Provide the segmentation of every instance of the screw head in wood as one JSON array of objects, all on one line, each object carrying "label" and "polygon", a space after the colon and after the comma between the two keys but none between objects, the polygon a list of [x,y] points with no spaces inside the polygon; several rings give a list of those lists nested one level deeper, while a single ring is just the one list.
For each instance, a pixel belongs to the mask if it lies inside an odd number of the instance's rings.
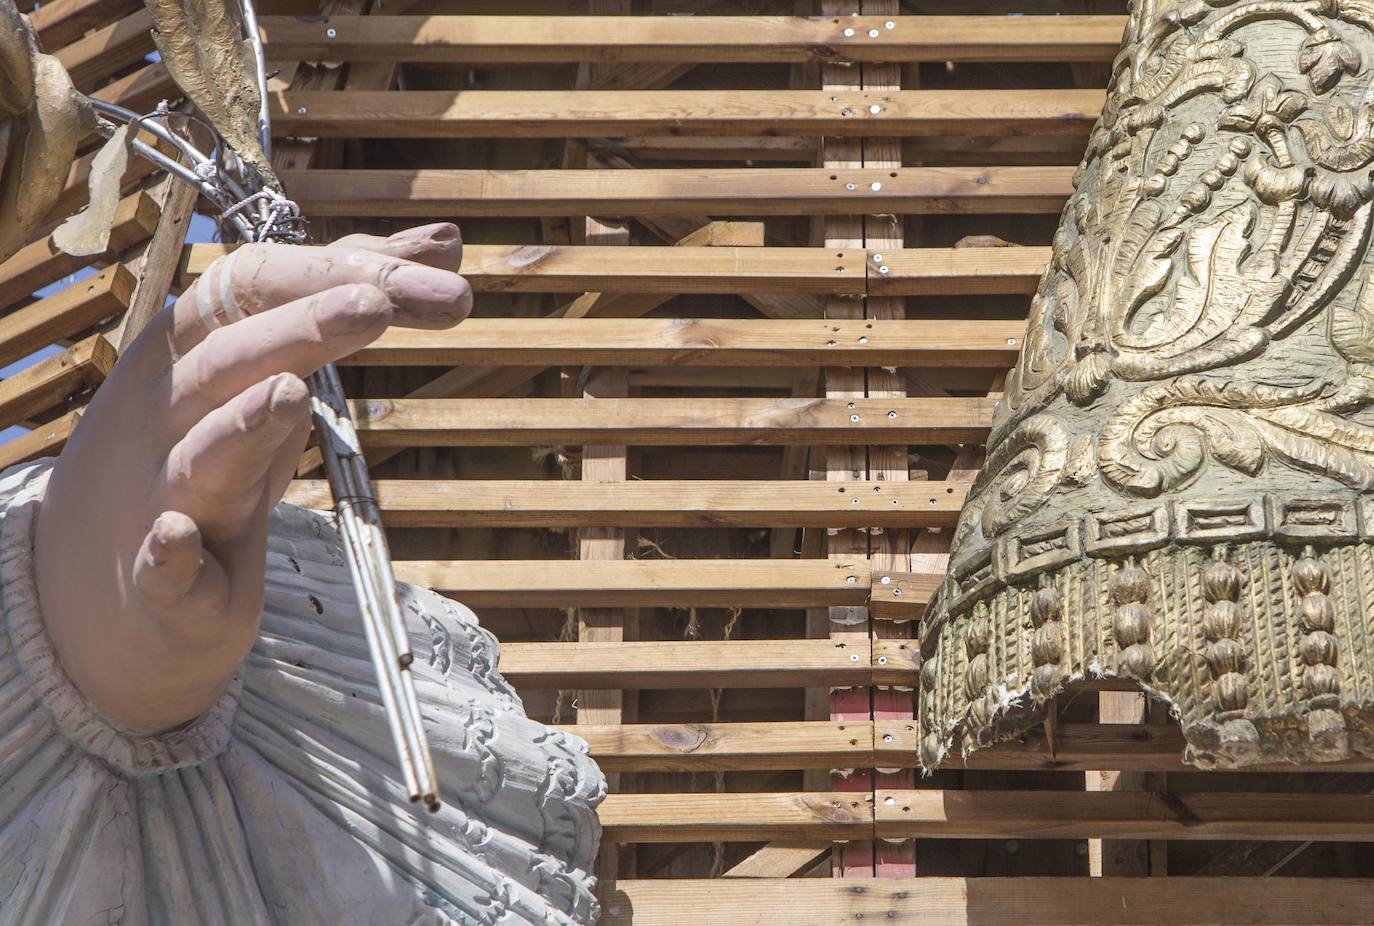
[{"label": "screw head in wood", "polygon": [[336,38],[337,34],[336,29],[332,28],[326,29],[325,34],[328,39],[332,39]]},{"label": "screw head in wood", "polygon": [[852,37],[855,35],[855,31],[852,27],[848,27],[843,30],[844,37]]},{"label": "screw head in wood", "polygon": [[878,104],[872,104],[869,108],[870,114],[876,115],[881,112],[881,106]]},{"label": "screw head in wood", "polygon": [[879,30],[875,29],[871,29],[868,34],[870,38],[876,38],[880,35]]}]

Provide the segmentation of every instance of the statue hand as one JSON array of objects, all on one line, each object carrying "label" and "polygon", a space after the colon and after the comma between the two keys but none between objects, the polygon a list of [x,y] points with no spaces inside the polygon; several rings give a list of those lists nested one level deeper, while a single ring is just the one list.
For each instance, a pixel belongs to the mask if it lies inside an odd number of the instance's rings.
[{"label": "statue hand", "polygon": [[107,718],[138,732],[167,729],[202,714],[219,697],[253,644],[263,603],[267,519],[293,475],[309,431],[308,395],[303,376],[374,341],[391,323],[422,328],[447,328],[465,318],[471,306],[471,290],[456,272],[462,249],[456,226],[438,223],[388,237],[352,236],[322,250],[251,244],[218,261],[138,337],[103,384],[54,468],[38,518],[34,554],[41,611],[60,661],[83,695]]}]

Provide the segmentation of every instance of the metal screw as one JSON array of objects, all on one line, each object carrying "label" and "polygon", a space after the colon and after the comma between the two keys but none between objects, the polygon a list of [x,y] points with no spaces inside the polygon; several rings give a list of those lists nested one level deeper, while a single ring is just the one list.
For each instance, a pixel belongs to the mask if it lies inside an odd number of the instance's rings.
[{"label": "metal screw", "polygon": [[875,263],[879,264],[883,263],[884,258],[882,254],[874,254],[871,259]]},{"label": "metal screw", "polygon": [[859,661],[859,657],[857,654],[853,654],[849,657],[851,662],[856,663]]},{"label": "metal screw", "polygon": [[1008,338],[1007,341],[1008,345],[1015,346],[1017,342],[1017,339],[1013,337],[1014,338]]},{"label": "metal screw", "polygon": [[853,575],[845,577],[848,584],[857,584],[857,578]]},{"label": "metal screw", "polygon": [[860,417],[857,413],[850,416],[850,421],[856,423],[860,421]]},{"label": "metal screw", "polygon": [[883,266],[879,267],[879,272],[884,275],[890,274],[890,268],[884,264]]},{"label": "metal screw", "polygon": [[865,336],[859,338],[858,343],[863,344],[867,344],[870,340]]},{"label": "metal screw", "polygon": [[895,498],[891,500],[891,504],[895,506],[899,504],[899,500]]},{"label": "metal screw", "polygon": [[852,37],[855,35],[855,31],[852,27],[843,29],[843,33],[845,37]]},{"label": "metal screw", "polygon": [[333,27],[326,29],[325,35],[328,39],[332,39],[336,38],[337,34],[336,30]]},{"label": "metal screw", "polygon": [[850,402],[846,404],[849,409],[854,409],[856,406],[854,402]]},{"label": "metal screw", "polygon": [[890,734],[886,734],[888,735],[884,735],[883,740],[886,743],[890,743],[894,741],[894,737]]},{"label": "metal screw", "polygon": [[876,115],[881,112],[881,106],[878,104],[872,104],[869,108],[870,114]]},{"label": "metal screw", "polygon": [[885,805],[891,805],[895,804],[895,797],[888,795],[884,800]]},{"label": "metal screw", "polygon": [[877,29],[871,29],[868,34],[870,38],[877,38],[880,34]]},{"label": "metal screw", "polygon": [[843,107],[841,110],[841,116],[847,116],[851,115],[852,111],[849,107]]},{"label": "metal screw", "polygon": [[896,410],[890,410],[887,414],[887,418],[896,420],[897,415]]},{"label": "metal screw", "polygon": [[891,30],[895,28],[895,22],[890,20],[884,23],[886,29]]},{"label": "metal screw", "polygon": [[880,583],[885,585],[890,584],[891,580],[890,576],[885,575],[880,578]]},{"label": "metal screw", "polygon": [[827,341],[827,347],[833,348],[837,346],[837,342],[833,340]]},{"label": "metal screw", "polygon": [[856,188],[856,184],[851,182],[846,184],[846,189],[849,191],[854,191]]},{"label": "metal screw", "polygon": [[902,589],[899,587],[893,589],[892,593],[894,597],[900,596],[902,593]]},{"label": "metal screw", "polygon": [[881,182],[874,181],[871,185],[871,190],[875,192],[879,191],[883,188]]},{"label": "metal screw", "polygon": [[887,657],[883,656],[879,656],[876,662],[880,665],[885,665],[887,662]]},{"label": "metal screw", "polygon": [[296,109],[296,115],[305,115],[307,112],[307,107],[301,106]]},{"label": "metal screw", "polygon": [[851,503],[856,505],[859,504],[859,498],[855,497],[851,499]]}]

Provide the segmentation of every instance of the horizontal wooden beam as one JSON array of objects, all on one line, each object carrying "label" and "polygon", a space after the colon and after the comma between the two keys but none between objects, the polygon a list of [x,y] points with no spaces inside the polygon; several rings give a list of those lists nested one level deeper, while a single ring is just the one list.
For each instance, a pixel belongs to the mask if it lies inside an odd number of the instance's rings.
[{"label": "horizontal wooden beam", "polygon": [[611,794],[598,810],[607,842],[664,843],[724,840],[737,841],[876,838],[974,839],[1101,838],[1257,840],[1369,841],[1374,835],[1374,795],[1284,793],[1280,801],[1273,794],[1224,792],[1032,791],[947,790],[934,788],[835,793],[815,792]]},{"label": "horizontal wooden beam", "polygon": [[[869,646],[821,639],[803,640],[652,641],[594,643],[503,643],[499,670],[506,679],[519,688],[603,689],[764,688],[826,686],[914,685],[916,676],[915,653],[903,665],[889,659],[879,666]],[[596,561],[583,561],[577,565],[588,566]]]},{"label": "horizontal wooden beam", "polygon": [[0,445],[0,469],[31,460],[59,454],[79,422],[85,410],[84,406],[49,422],[36,427],[29,432]]},{"label": "horizontal wooden beam", "polygon": [[376,447],[458,446],[527,446],[569,444],[692,446],[750,444],[785,445],[884,444],[971,444],[986,441],[996,400],[984,397],[857,399],[733,398],[525,399],[368,399],[350,403],[362,445]]},{"label": "horizontal wooden beam", "polygon": [[152,22],[151,14],[145,9],[140,9],[123,18],[104,26],[57,51],[55,56],[67,70],[75,86],[80,90],[88,91],[100,81],[142,59],[156,48],[151,34]]},{"label": "horizontal wooden beam", "polygon": [[957,878],[922,877],[899,879],[657,879],[606,882],[598,888],[602,909],[600,926],[697,926],[702,923],[727,922],[734,926],[776,926],[781,911],[803,911],[806,926],[840,926],[891,922],[909,926],[1198,926],[1348,926],[1367,923],[1374,904],[1374,880],[1338,878],[1104,877]]},{"label": "horizontal wooden beam", "polygon": [[[91,258],[71,256],[55,249],[49,239],[45,238],[26,245],[0,265],[0,307],[6,307],[28,298],[36,291],[90,264]],[[118,253],[150,238],[157,222],[158,206],[146,192],[139,192],[124,198],[118,205],[110,235],[107,253]]]},{"label": "horizontal wooden beam", "polygon": [[[1034,294],[1049,259],[1049,247],[969,248],[930,248],[864,251],[860,249],[741,247],[678,248],[658,247],[469,245],[465,248],[460,270],[477,292],[618,293],[694,293],[872,295],[917,295]],[[180,277],[186,285],[233,246],[197,243],[185,249]]]},{"label": "horizontal wooden beam", "polygon": [[113,264],[93,276],[0,317],[0,365],[7,365],[53,343],[73,336],[108,318],[119,314],[126,310],[132,297],[136,281],[131,273],[120,264]]},{"label": "horizontal wooden beam", "polygon": [[486,365],[749,366],[986,367],[1004,369],[1014,364],[1025,329],[1024,320],[904,320],[585,318],[474,318],[447,332],[395,327],[344,363],[368,365]]},{"label": "horizontal wooden beam", "polygon": [[[638,772],[807,769],[814,768],[916,768],[918,739],[914,721],[881,719],[874,721],[793,721],[758,723],[722,723],[583,725],[567,728],[588,742],[593,758],[607,771]],[[1056,727],[1053,753],[1039,726],[1016,738],[975,751],[965,760],[956,753],[946,757],[943,767],[1009,771],[1080,771],[1095,769],[1147,772],[1197,771],[1182,761],[1185,742],[1177,724],[1141,725],[1062,723]],[[1337,763],[1256,765],[1234,770],[1241,772],[1333,773],[1374,771],[1374,759],[1359,757]]]},{"label": "horizontal wooden beam", "polygon": [[1120,46],[1125,20],[1123,16],[1003,17],[994,16],[792,17],[732,16],[396,16],[322,16],[308,20],[271,16],[261,18],[269,53],[283,59],[490,64],[609,63],[629,62],[750,63],[969,61],[1109,61]]},{"label": "horizontal wooden beam", "polygon": [[546,91],[283,91],[270,95],[269,112],[275,132],[285,136],[361,138],[507,138],[514,137],[579,138],[655,134],[728,136],[761,134],[841,137],[1060,135],[1086,137],[1101,112],[1105,96],[1103,90],[1041,89],[1037,90],[925,90],[874,92],[837,92],[802,90]]},{"label": "horizontal wooden beam", "polygon": [[[865,254],[862,249],[843,251],[821,248],[707,247],[612,247],[467,245],[460,270],[477,292],[642,293],[803,293],[859,295],[865,291]],[[227,246],[202,244],[189,247],[183,261],[183,276],[194,277],[228,250]]]},{"label": "horizontal wooden beam", "polygon": [[[967,485],[940,481],[827,483],[806,481],[726,480],[653,480],[607,483],[563,481],[383,480],[375,483],[384,522],[391,527],[720,527],[953,527],[962,504]],[[284,500],[305,507],[329,510],[334,503],[327,481],[294,481]]]},{"label": "horizontal wooden beam", "polygon": [[[586,741],[597,764],[605,771],[637,772],[794,769],[872,767],[875,763],[875,729],[872,721],[825,721],[805,722],[593,725],[578,725],[565,728]],[[885,767],[913,767],[915,763],[915,735],[903,739],[912,746],[908,751],[890,750],[902,760]]]},{"label": "horizontal wooden beam", "polygon": [[868,560],[631,560],[609,561],[534,560],[396,560],[395,568],[398,579],[442,591],[473,607],[546,607],[687,606],[810,607],[830,605],[862,605],[869,596],[870,572]]},{"label": "horizontal wooden beam", "polygon": [[116,359],[114,347],[101,335],[96,334],[56,355],[41,361],[0,382],[0,427],[10,426],[46,411],[74,394],[97,385],[108,375]]},{"label": "horizontal wooden beam", "polygon": [[869,296],[927,295],[968,295],[991,294],[1034,295],[1050,258],[1050,247],[1022,247],[988,248],[963,248],[882,250],[870,252],[867,279]]},{"label": "horizontal wooden beam", "polygon": [[51,54],[77,40],[90,31],[138,10],[142,4],[137,0],[50,0],[29,14],[30,20],[38,35],[43,48]]},{"label": "horizontal wooden beam", "polygon": [[543,216],[590,214],[633,216],[697,213],[716,216],[790,215],[874,213],[917,214],[1017,213],[1058,214],[1072,191],[1072,166],[1030,167],[1009,166],[831,170],[810,168],[517,170],[371,169],[287,171],[281,176],[287,190],[308,215],[409,217],[416,218]]},{"label": "horizontal wooden beam", "polygon": [[1374,794],[1320,794],[1285,791],[1281,796],[1273,793],[1130,791],[1003,791],[930,789],[876,792],[876,835],[881,838],[1078,838],[1361,841],[1374,840]]},{"label": "horizontal wooden beam", "polygon": [[873,794],[864,792],[703,793],[612,793],[597,807],[604,843],[662,843],[825,839],[836,840],[871,838],[874,830]]}]

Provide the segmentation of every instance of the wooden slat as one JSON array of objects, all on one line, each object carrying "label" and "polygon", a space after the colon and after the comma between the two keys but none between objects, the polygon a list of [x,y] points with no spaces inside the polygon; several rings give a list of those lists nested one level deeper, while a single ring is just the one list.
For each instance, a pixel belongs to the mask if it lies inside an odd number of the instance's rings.
[{"label": "wooden slat", "polygon": [[51,408],[75,393],[99,385],[113,368],[116,357],[113,346],[97,333],[59,354],[41,361],[0,382],[0,427],[6,427],[34,416]]},{"label": "wooden slat", "polygon": [[721,840],[752,841],[779,838],[796,840],[870,838],[873,831],[872,794],[864,792],[789,792],[781,793],[704,793],[610,794],[597,809],[604,843],[673,843]]},{"label": "wooden slat", "polygon": [[[820,293],[861,294],[865,288],[865,253],[861,250],[844,253],[821,248],[700,247],[528,246],[472,245],[465,247],[460,271],[478,292],[629,293]],[[223,245],[198,244],[188,248],[182,275],[188,281],[229,249]]]},{"label": "wooden slat", "polygon": [[1011,248],[905,249],[872,253],[869,258],[868,293],[877,296],[974,294],[1034,294],[1050,257],[1049,247],[1009,247]]},{"label": "wooden slat", "polygon": [[611,794],[599,809],[604,839],[613,842],[683,842],[717,840],[910,838],[997,839],[1116,837],[1120,838],[1368,841],[1374,834],[1374,795],[1284,793],[1281,800],[1270,794],[1224,792],[1211,793],[941,790],[878,790],[874,792],[782,792],[710,794]]},{"label": "wooden slat", "polygon": [[[980,248],[913,248],[868,252],[862,249],[726,247],[694,248],[471,245],[465,248],[461,272],[478,292],[631,293],[808,293],[838,295],[915,295],[1034,294],[1051,252],[1048,247]],[[230,248],[216,244],[196,244],[187,249],[182,268],[182,283],[187,283]]]},{"label": "wooden slat", "polygon": [[[587,740],[593,757],[603,769],[628,772],[815,769],[869,767],[916,768],[918,740],[913,722],[906,720],[826,721],[751,723],[630,724],[619,726],[578,727],[573,731]],[[1039,727],[1020,737],[980,749],[964,760],[956,754],[947,757],[943,768],[1012,771],[1079,771],[1107,768],[1125,771],[1174,772],[1197,771],[1181,761],[1185,743],[1177,725],[1144,725],[1128,728],[1113,724],[1061,723],[1056,729],[1056,750],[1052,755]],[[1303,765],[1277,764],[1244,767],[1235,771],[1250,773],[1285,772],[1315,774],[1366,772],[1374,768],[1374,759],[1359,757],[1341,762]]]},{"label": "wooden slat", "polygon": [[35,428],[28,433],[0,445],[0,469],[46,456],[56,456],[74,431],[84,411],[84,407],[72,411],[52,421]]},{"label": "wooden slat", "polygon": [[878,836],[890,838],[916,836],[927,838],[1081,838],[1369,841],[1374,838],[1374,794],[1248,793],[1192,793],[1132,791],[1000,791],[926,790],[878,791],[875,803]]},{"label": "wooden slat", "polygon": [[281,135],[354,138],[607,137],[652,134],[696,135],[781,134],[797,136],[1066,135],[1085,137],[1103,109],[1104,93],[1096,90],[1045,89],[1041,90],[996,90],[845,92],[793,90],[685,91],[437,91],[347,92],[284,91],[271,95],[269,108],[274,130]]},{"label": "wooden slat", "polygon": [[756,168],[752,169],[528,170],[519,171],[362,169],[290,171],[281,178],[291,195],[309,215],[413,217],[544,216],[587,213],[634,217],[695,212],[718,216],[842,214],[862,211],[901,214],[1029,213],[1058,214],[1072,191],[1072,166],[1049,167],[945,167],[890,169]]},{"label": "wooden slat", "polygon": [[[71,256],[55,250],[46,238],[25,246],[0,265],[0,306],[7,306],[28,297],[34,292],[88,265],[90,258]],[[146,193],[139,192],[123,199],[118,206],[110,235],[108,253],[117,253],[149,238],[153,233],[157,219],[157,206]]]},{"label": "wooden slat", "polygon": [[[393,527],[706,527],[734,526],[869,527],[954,526],[967,488],[936,482],[912,483],[860,482],[838,487],[810,481],[733,480],[719,481],[694,480],[567,483],[562,481],[384,480],[375,483],[385,523]],[[305,507],[329,509],[333,499],[325,480],[293,482],[285,500]],[[902,594],[920,606],[930,592],[907,580]],[[894,588],[890,577],[884,588]]]},{"label": "wooden slat", "polygon": [[114,264],[90,278],[76,283],[52,295],[0,317],[0,365],[7,365],[57,341],[74,335],[125,310],[133,293],[135,282],[131,274],[120,264]]},{"label": "wooden slat", "polygon": [[[612,726],[579,726],[567,729],[586,740],[598,765],[606,771],[699,771],[760,769],[849,768],[873,764],[875,727],[871,721],[838,722],[826,720],[806,722],[667,724],[636,724]],[[904,765],[915,764],[914,750]]]},{"label": "wooden slat", "polygon": [[601,926],[687,926],[715,922],[741,926],[776,926],[783,911],[796,912],[805,926],[841,926],[891,922],[909,926],[1245,926],[1355,926],[1368,923],[1374,904],[1374,880],[1339,878],[1081,878],[924,877],[904,879],[660,879],[610,882],[600,886]]},{"label": "wooden slat", "polygon": [[[899,670],[871,665],[868,647],[843,645],[829,640],[736,640],[728,641],[645,641],[598,643],[503,643],[500,668],[504,678],[520,688],[624,688],[657,689],[806,687],[816,685],[867,686],[884,679],[889,684],[912,684],[916,672],[912,665]],[[591,568],[593,561],[575,564]]]},{"label": "wooden slat", "polygon": [[138,10],[141,5],[140,0],[52,0],[42,4],[40,8],[29,14],[31,22],[37,32],[43,48],[50,53],[55,52],[78,39],[87,32]]},{"label": "wooden slat", "polygon": [[728,16],[634,17],[556,16],[331,16],[304,21],[285,17],[262,17],[270,54],[282,59],[537,64],[561,62],[728,62],[1109,61],[1119,48],[1126,18],[1119,16],[1079,16],[1055,18],[976,16],[862,17],[826,18]]},{"label": "wooden slat", "polygon": [[858,604],[868,597],[869,569],[865,559],[845,562],[723,559],[719,560],[635,560],[584,562],[557,560],[396,561],[395,568],[398,579],[445,592],[473,607],[537,607],[700,606],[805,607],[828,602]]},{"label": "wooden slat", "polygon": [[710,398],[616,399],[371,399],[350,403],[363,446],[510,446],[556,444],[686,445],[899,443],[916,444],[981,443],[987,438],[994,403],[992,399],[944,397],[888,400]]},{"label": "wooden slat", "polygon": [[680,366],[809,366],[813,365],[907,367],[977,366],[1004,369],[1015,363],[1025,321],[976,320],[674,319],[531,318],[525,319],[477,318],[445,332],[396,327],[344,362],[353,364],[454,366],[459,364]]},{"label": "wooden slat", "polygon": [[152,23],[151,14],[146,10],[137,10],[127,17],[104,26],[57,52],[55,56],[68,71],[76,88],[87,91],[99,81],[124,68],[141,60],[156,47],[151,34]]}]

